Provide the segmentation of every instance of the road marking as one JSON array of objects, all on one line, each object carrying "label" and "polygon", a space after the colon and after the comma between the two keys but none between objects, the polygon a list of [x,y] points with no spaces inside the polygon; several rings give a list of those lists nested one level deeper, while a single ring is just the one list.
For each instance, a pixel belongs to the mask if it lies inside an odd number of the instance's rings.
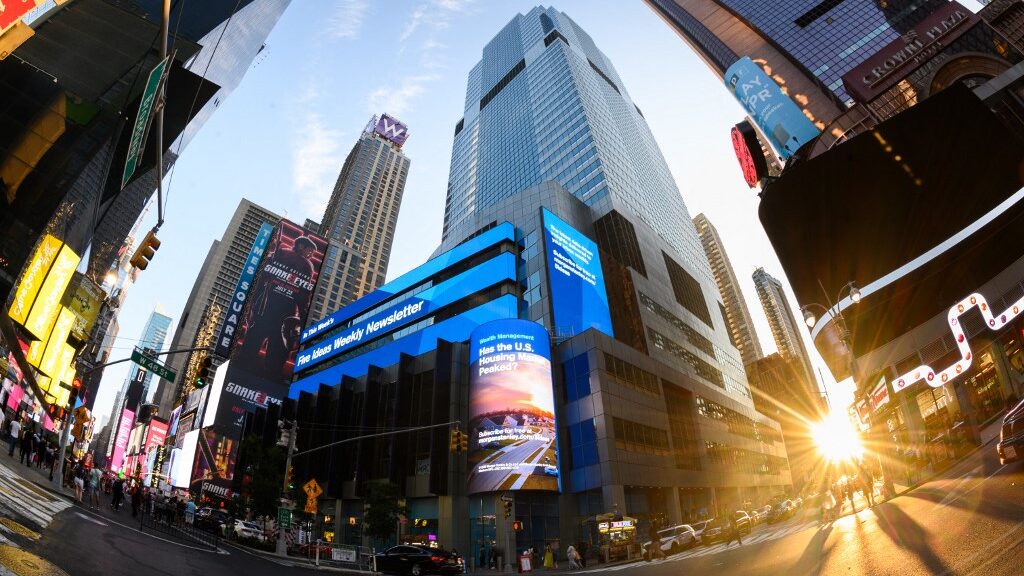
[{"label": "road marking", "polygon": [[105,522],[101,521],[91,517],[81,512],[76,511],[75,514],[80,517],[90,522],[103,526],[110,526]]},{"label": "road marking", "polygon": [[68,501],[52,496],[19,476],[16,472],[6,465],[0,463],[0,509],[9,509],[12,515],[19,515],[36,524],[43,530],[52,521],[53,517],[71,505]]}]

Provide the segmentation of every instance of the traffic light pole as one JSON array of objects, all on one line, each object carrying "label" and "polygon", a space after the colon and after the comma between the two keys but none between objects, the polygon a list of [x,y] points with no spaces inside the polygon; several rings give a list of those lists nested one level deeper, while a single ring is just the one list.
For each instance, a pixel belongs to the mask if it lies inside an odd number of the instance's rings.
[{"label": "traffic light pole", "polygon": [[[286,462],[283,481],[281,498],[282,504],[287,500],[289,484],[288,472],[291,468],[292,459],[294,454],[296,437],[298,430],[297,422],[293,422],[289,436],[289,442],[287,450]],[[278,518],[277,530],[278,534],[276,546],[276,555],[284,557],[287,556],[287,546],[285,538],[285,533],[280,524],[280,514]]]}]

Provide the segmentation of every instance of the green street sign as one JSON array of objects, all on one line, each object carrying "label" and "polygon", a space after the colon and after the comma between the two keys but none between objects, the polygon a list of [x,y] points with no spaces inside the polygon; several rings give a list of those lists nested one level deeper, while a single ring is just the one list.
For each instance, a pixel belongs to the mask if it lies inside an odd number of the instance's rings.
[{"label": "green street sign", "polygon": [[133,128],[122,179],[122,189],[126,186],[136,169],[142,149],[143,142],[149,125],[150,115],[154,106],[158,89],[166,68],[168,60],[165,58],[156,65],[151,71],[141,98],[138,112]]},{"label": "green street sign", "polygon": [[289,530],[291,526],[291,522],[292,514],[290,509],[282,507],[278,508],[277,522],[279,529]]},{"label": "green street sign", "polygon": [[131,361],[164,379],[173,382],[176,377],[176,373],[154,359],[144,355],[142,352],[137,349],[131,354]]}]

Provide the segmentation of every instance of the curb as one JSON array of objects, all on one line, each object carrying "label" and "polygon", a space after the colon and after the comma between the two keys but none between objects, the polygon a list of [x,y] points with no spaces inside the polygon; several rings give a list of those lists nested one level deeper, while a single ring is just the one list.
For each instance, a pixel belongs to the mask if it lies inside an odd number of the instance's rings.
[{"label": "curb", "polygon": [[316,566],[315,561],[300,557],[281,557],[274,553],[263,551],[238,544],[225,542],[225,546],[230,546],[243,551],[247,553],[280,563],[302,568],[308,568],[313,570],[334,572],[334,573],[358,575],[363,576],[375,574],[380,574],[377,572],[360,570],[324,565]]}]

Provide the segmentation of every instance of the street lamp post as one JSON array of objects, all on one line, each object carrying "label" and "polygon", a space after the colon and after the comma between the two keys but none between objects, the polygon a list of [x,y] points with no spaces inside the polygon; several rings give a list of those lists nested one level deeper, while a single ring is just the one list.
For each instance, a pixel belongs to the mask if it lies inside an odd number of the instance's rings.
[{"label": "street lamp post", "polygon": [[[835,301],[829,299],[828,294],[819,281],[819,285],[826,300],[828,307],[815,303],[810,303],[800,307],[805,322],[810,330],[817,324],[817,318],[811,309],[816,308],[821,309],[832,321],[849,358],[850,376],[854,383],[855,389],[859,390],[857,383],[857,370],[856,361],[851,342],[851,333],[847,327],[846,322],[838,303],[847,297],[855,304],[860,303],[862,295],[858,287],[851,281],[840,289]],[[895,492],[887,458],[883,458],[881,453],[876,449],[876,455],[883,473],[884,488],[888,494],[894,494]]]}]

